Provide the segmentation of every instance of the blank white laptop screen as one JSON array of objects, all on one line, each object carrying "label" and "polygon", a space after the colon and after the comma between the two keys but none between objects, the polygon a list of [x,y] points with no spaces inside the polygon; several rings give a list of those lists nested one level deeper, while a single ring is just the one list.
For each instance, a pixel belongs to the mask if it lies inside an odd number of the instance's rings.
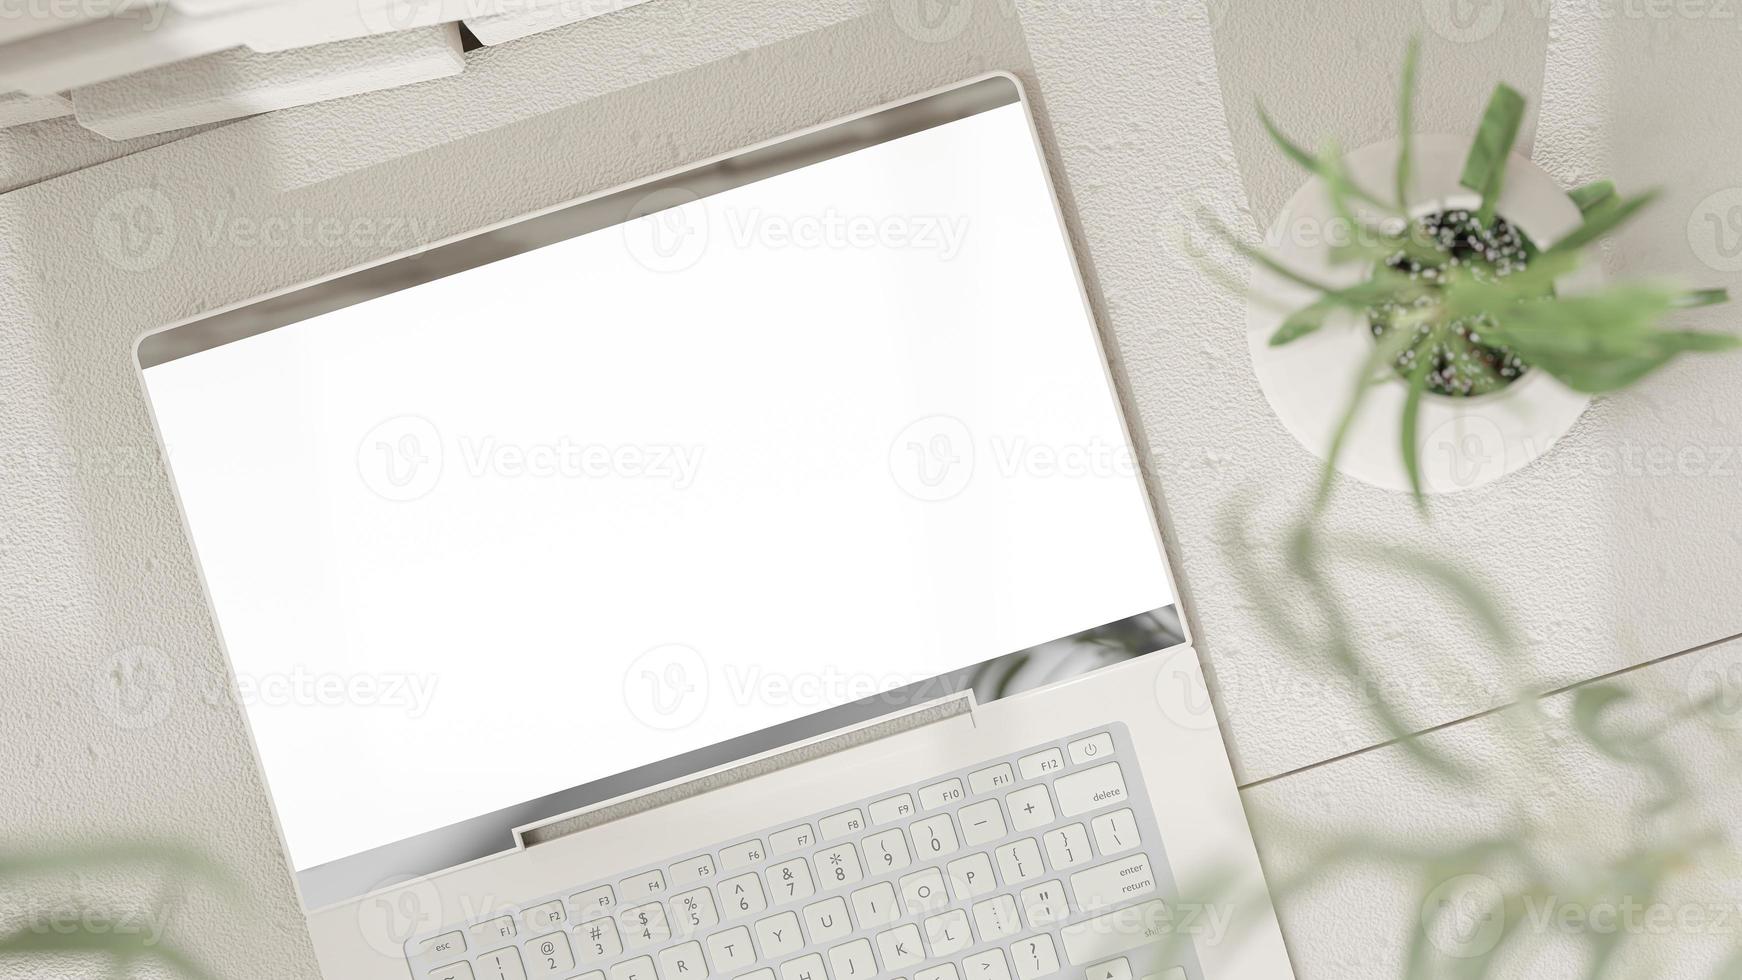
[{"label": "blank white laptop screen", "polygon": [[1173,602],[1164,558],[1024,107],[1010,104],[513,256],[147,368],[144,377],[294,865],[306,869]]}]

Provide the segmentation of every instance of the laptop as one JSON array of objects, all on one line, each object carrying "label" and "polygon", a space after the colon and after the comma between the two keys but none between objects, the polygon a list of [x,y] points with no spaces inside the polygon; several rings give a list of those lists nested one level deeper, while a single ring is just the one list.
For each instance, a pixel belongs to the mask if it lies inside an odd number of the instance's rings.
[{"label": "laptop", "polygon": [[140,338],[136,357],[324,975],[335,980],[875,980],[1268,980],[1292,975],[1153,512],[1020,83],[993,73],[166,328]]}]

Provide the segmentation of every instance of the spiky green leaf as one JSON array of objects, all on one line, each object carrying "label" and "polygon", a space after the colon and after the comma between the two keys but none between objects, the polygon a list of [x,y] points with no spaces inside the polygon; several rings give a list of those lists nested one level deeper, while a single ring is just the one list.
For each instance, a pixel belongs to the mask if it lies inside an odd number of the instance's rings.
[{"label": "spiky green leaf", "polygon": [[1526,104],[1523,95],[1505,84],[1498,84],[1490,99],[1469,154],[1460,181],[1463,186],[1482,195],[1479,218],[1485,225],[1492,224],[1503,187],[1505,170],[1522,122]]}]

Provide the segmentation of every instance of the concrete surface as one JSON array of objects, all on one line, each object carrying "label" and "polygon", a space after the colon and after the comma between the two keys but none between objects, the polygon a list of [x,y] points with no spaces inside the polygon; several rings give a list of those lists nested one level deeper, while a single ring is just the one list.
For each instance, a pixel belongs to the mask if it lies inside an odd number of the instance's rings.
[{"label": "concrete surface", "polygon": [[[1461,616],[1385,571],[1338,566],[1370,664],[1357,685],[1335,678],[1265,623],[1241,572],[1275,573],[1274,535],[1312,486],[1314,463],[1269,414],[1245,361],[1240,298],[1218,287],[1180,246],[1205,241],[1190,219],[1200,204],[1238,227],[1260,227],[1292,179],[1251,126],[1250,97],[1259,93],[1301,135],[1339,131],[1351,145],[1384,133],[1403,36],[1427,23],[1422,120],[1466,126],[1496,75],[1542,95],[1533,152],[1565,180],[1608,172],[1629,188],[1664,182],[1671,193],[1610,258],[1611,271],[1675,273],[1742,293],[1742,205],[1733,143],[1742,123],[1742,31],[1709,18],[1598,17],[1583,0],[1516,6],[1498,22],[1437,19],[1435,0],[1395,9],[1354,2],[1362,47],[1351,53],[1331,22],[1226,0],[1127,3],[966,0],[967,20],[915,29],[913,0],[659,0],[469,55],[463,76],[248,119],[93,167],[47,166],[0,202],[0,501],[0,651],[13,671],[0,731],[0,795],[9,800],[6,849],[86,845],[115,836],[193,840],[238,876],[242,901],[197,879],[171,907],[167,936],[221,976],[250,975],[265,961],[287,976],[312,976],[312,960],[237,710],[220,695],[224,665],[127,356],[137,333],[176,319],[1000,65],[962,55],[958,32],[1019,15],[1044,128],[1125,393],[1135,408],[1175,562],[1242,779],[1254,808],[1292,811],[1300,827],[1271,824],[1259,840],[1274,874],[1357,815],[1379,830],[1477,832],[1494,817],[1399,763],[1367,709],[1371,686],[1398,700],[1411,727],[1450,724],[1508,699],[1515,688],[1569,685],[1742,632],[1741,392],[1733,360],[1681,363],[1624,396],[1600,401],[1550,456],[1493,487],[1438,502],[1425,529],[1401,496],[1346,486],[1332,516],[1333,528],[1449,553],[1508,597],[1526,642],[1518,662],[1498,662]],[[1342,979],[1401,957],[1395,871],[1374,871],[1283,899],[1283,921],[1304,977]],[[165,887],[149,874],[33,882],[0,930],[38,909],[149,903]],[[335,248],[295,236],[269,241],[245,229],[337,217],[379,219]],[[1442,733],[1458,752],[1506,761],[1478,721]],[[1540,779],[1572,787],[1602,776],[1593,760],[1575,754]],[[1691,943],[1686,963],[1711,963],[1710,943]],[[1703,311],[1705,325],[1735,324],[1733,310]],[[11,138],[55,121],[0,132],[0,164]],[[37,974],[0,958],[0,978]],[[1684,751],[1707,764],[1715,751],[1691,741]],[[1275,600],[1313,614],[1297,591]]]}]

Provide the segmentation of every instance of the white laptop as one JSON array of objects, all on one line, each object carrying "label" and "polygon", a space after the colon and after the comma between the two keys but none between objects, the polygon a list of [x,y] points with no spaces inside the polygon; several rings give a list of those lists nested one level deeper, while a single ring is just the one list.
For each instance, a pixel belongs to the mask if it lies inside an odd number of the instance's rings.
[{"label": "white laptop", "polygon": [[139,341],[139,362],[325,975],[334,980],[876,980],[1267,980],[1292,976],[1122,413],[1020,85],[997,73],[155,332]]}]

